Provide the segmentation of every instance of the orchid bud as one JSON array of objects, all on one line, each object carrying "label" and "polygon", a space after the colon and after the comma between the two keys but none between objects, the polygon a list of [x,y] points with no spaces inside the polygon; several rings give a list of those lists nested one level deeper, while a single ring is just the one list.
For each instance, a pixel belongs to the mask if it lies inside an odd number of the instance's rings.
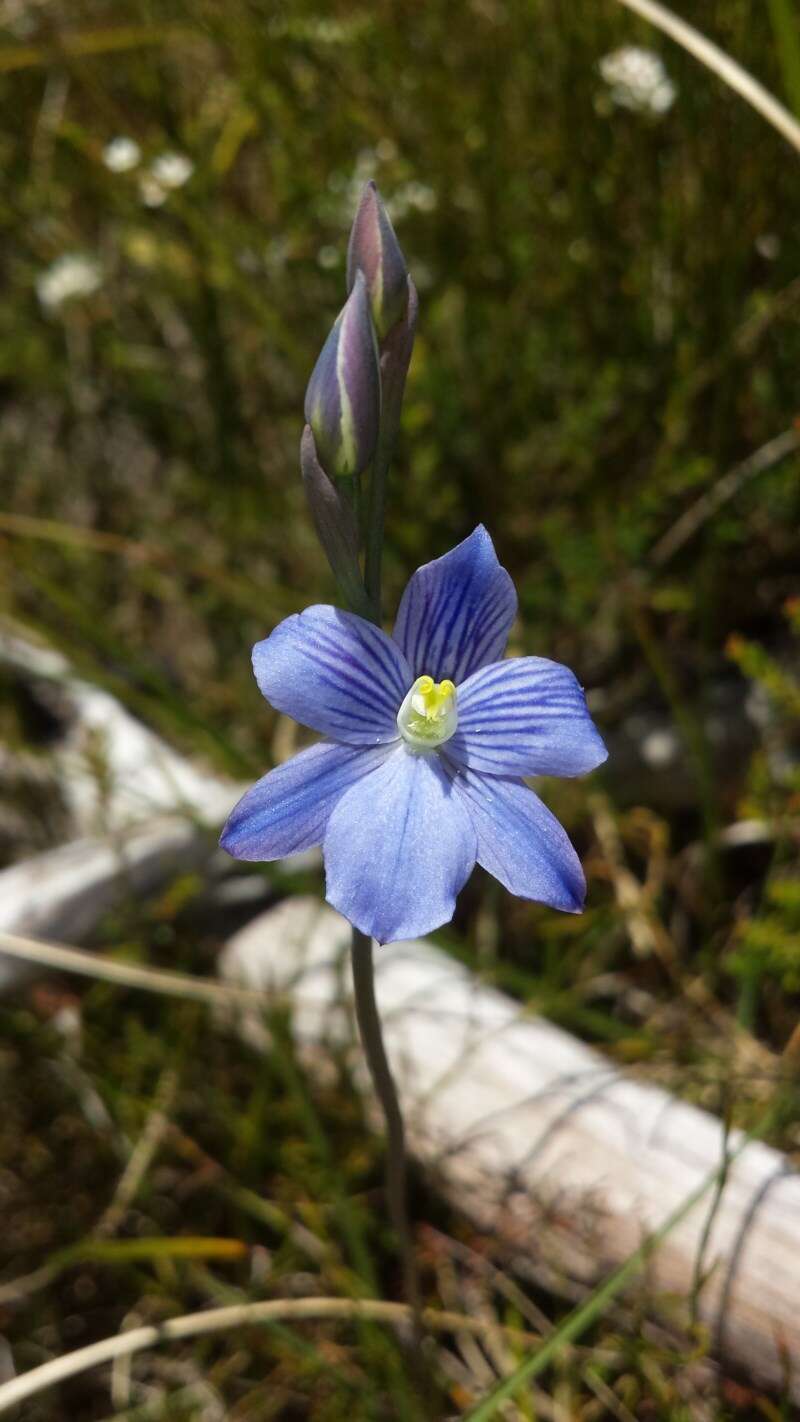
[{"label": "orchid bud", "polygon": [[354,287],[358,270],[363,271],[366,280],[373,320],[381,341],[406,311],[408,269],[386,209],[374,182],[370,181],[365,185],[352,228],[348,247],[347,274],[348,291]]},{"label": "orchid bud", "polygon": [[362,472],[372,459],[377,440],[380,414],[380,378],[377,349],[364,276],[359,272],[350,295],[324,345],[310,378],[305,397],[305,417],[313,432],[320,463],[330,478],[353,478]]}]

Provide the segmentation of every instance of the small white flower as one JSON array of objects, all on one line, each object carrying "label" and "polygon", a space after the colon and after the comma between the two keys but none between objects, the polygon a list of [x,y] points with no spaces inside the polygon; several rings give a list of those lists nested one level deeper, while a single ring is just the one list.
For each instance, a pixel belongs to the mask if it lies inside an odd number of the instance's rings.
[{"label": "small white flower", "polygon": [[770,232],[765,232],[758,235],[755,240],[755,246],[757,251],[765,260],[774,261],[780,255],[781,247],[781,240],[778,234]]},{"label": "small white flower", "polygon": [[138,144],[132,138],[125,136],[117,136],[103,148],[103,162],[110,171],[117,173],[127,172],[136,167],[141,158],[141,150]]},{"label": "small white flower", "polygon": [[36,293],[43,307],[49,310],[55,309],[72,298],[91,296],[100,286],[103,278],[100,264],[93,257],[79,253],[67,253],[56,259],[36,280]]},{"label": "small white flower", "polygon": [[139,176],[139,192],[142,202],[147,206],[152,208],[160,206],[164,203],[167,197],[167,189],[149,173],[145,173]]},{"label": "small white flower", "polygon": [[616,104],[630,109],[660,114],[666,112],[674,102],[677,90],[667,74],[660,55],[637,46],[625,46],[607,55],[599,61],[598,67],[602,77],[611,88],[611,98]]},{"label": "small white flower", "polygon": [[192,175],[194,171],[194,164],[187,155],[172,150],[161,154],[153,160],[150,166],[150,172],[155,181],[166,189],[175,189],[184,185]]},{"label": "small white flower", "polygon": [[647,765],[654,769],[664,767],[674,761],[679,754],[680,746],[677,738],[673,732],[667,729],[654,729],[647,734],[641,744],[642,755]]}]

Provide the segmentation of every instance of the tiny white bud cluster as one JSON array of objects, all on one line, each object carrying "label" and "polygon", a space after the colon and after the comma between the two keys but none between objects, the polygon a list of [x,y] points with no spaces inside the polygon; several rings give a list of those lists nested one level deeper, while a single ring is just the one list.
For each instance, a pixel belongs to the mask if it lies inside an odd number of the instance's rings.
[{"label": "tiny white bud cluster", "polygon": [[676,88],[667,73],[660,56],[654,52],[637,46],[625,46],[601,58],[598,66],[601,76],[611,88],[611,98],[618,105],[634,110],[649,111],[656,114],[666,113],[676,98]]},{"label": "tiny white bud cluster", "polygon": [[37,278],[36,285],[37,296],[45,309],[54,310],[70,299],[91,296],[100,286],[103,279],[102,269],[98,261],[90,255],[77,253],[66,253],[59,257]]}]

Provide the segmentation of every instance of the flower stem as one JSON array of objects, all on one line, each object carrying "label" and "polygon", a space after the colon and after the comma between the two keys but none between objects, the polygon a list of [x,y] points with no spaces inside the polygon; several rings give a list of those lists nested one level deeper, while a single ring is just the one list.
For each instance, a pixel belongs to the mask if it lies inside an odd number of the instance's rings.
[{"label": "flower stem", "polygon": [[420,1291],[407,1208],[406,1156],[403,1120],[396,1089],[385,1050],[375,994],[372,939],[354,927],[352,935],[352,956],[355,1008],[360,1036],[371,1078],[385,1118],[387,1130],[387,1190],[390,1218],[398,1240],[402,1265],[405,1300],[411,1308],[415,1337],[418,1342],[421,1331]]},{"label": "flower stem", "polygon": [[406,314],[386,336],[381,349],[381,414],[378,440],[370,479],[366,521],[365,582],[368,596],[376,610],[376,623],[381,624],[381,571],[387,474],[399,428],[403,394],[415,336],[418,308],[416,289],[409,277],[408,282],[409,295]]},{"label": "flower stem", "polygon": [[377,610],[377,621],[381,619],[381,605],[380,601],[386,480],[393,442],[386,439],[382,420],[378,445],[374,459],[369,489],[366,532],[365,583],[368,597]]},{"label": "flower stem", "polygon": [[[404,1125],[397,1092],[385,1050],[375,991],[372,938],[352,927],[352,959],[355,1006],[359,1032],[371,1079],[384,1115],[387,1132],[387,1191],[390,1219],[398,1241],[402,1269],[404,1297],[410,1307],[415,1345],[409,1363],[422,1399],[429,1390],[419,1347],[423,1333],[420,1291],[407,1206],[407,1174]],[[385,337],[381,352],[381,416],[377,446],[372,465],[364,531],[366,592],[376,626],[381,625],[381,571],[387,474],[399,427],[404,387],[410,361],[416,327],[418,304],[414,283],[408,278],[408,301],[405,315]]]}]

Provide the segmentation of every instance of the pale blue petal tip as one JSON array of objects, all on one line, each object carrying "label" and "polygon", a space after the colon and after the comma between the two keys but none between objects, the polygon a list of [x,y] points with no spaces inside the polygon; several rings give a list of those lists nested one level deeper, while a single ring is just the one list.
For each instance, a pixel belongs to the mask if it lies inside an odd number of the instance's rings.
[{"label": "pale blue petal tip", "polygon": [[220,838],[220,846],[234,857],[243,860],[261,862],[271,861],[321,845],[332,808],[351,785],[377,767],[389,751],[381,747],[370,749],[322,742],[301,752],[263,777],[247,791],[231,812]]},{"label": "pale blue petal tip", "polygon": [[455,794],[468,808],[476,831],[478,861],[513,894],[540,902],[561,911],[577,913],[582,911],[586,889],[584,874],[578,857],[563,827],[535,793],[520,781],[479,775],[471,771],[462,771],[454,777]]}]

